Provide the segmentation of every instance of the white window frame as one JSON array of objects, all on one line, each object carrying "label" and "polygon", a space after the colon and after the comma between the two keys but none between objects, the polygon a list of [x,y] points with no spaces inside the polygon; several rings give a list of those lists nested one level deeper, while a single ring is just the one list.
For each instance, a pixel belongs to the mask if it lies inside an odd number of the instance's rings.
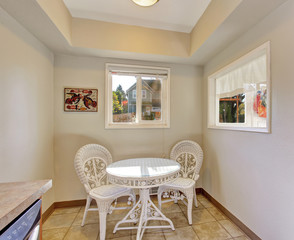
[{"label": "white window frame", "polygon": [[[221,129],[242,131],[259,132],[266,133],[270,133],[271,129],[271,94],[270,71],[270,42],[266,42],[260,46],[228,65],[208,77],[208,124],[208,128],[215,129]],[[250,127],[246,122],[246,101],[245,104],[245,123],[219,123],[219,99],[216,95],[216,79],[227,73],[232,71],[237,68],[262,55],[262,53],[266,55],[266,69],[267,99],[267,110],[266,127]],[[246,94],[245,97],[246,100]]]},{"label": "white window frame", "polygon": [[[133,65],[106,63],[105,72],[105,129],[115,129],[138,128],[170,128],[170,68],[156,67]],[[166,78],[162,81],[161,92],[161,120],[141,120],[142,106],[142,80],[139,78],[137,81],[136,90],[137,96],[136,105],[136,122],[113,122],[112,105],[112,86],[111,71],[125,71],[134,73],[134,75],[140,75],[141,72],[146,72],[153,76],[159,75],[162,73],[166,74]]]},{"label": "white window frame", "polygon": [[135,100],[136,98],[136,90],[133,90],[132,92],[132,96]]}]

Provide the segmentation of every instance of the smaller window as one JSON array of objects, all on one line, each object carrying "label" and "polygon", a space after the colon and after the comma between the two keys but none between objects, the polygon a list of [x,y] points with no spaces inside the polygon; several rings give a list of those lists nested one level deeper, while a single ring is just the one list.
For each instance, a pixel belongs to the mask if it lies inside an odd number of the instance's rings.
[{"label": "smaller window", "polygon": [[208,127],[211,128],[249,131],[264,132],[270,132],[270,94],[269,96],[270,83],[269,54],[270,48],[269,41],[236,61],[220,70],[208,78]]},{"label": "smaller window", "polygon": [[133,95],[132,97],[135,99],[136,99],[136,90],[134,90],[132,91]]}]

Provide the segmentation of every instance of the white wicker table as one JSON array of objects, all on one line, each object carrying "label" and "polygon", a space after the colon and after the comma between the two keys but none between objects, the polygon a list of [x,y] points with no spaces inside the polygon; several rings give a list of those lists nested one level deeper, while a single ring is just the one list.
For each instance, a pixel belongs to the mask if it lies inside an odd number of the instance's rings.
[{"label": "white wicker table", "polygon": [[[137,229],[137,235],[136,239],[138,240],[142,239],[145,229],[156,228],[170,228],[175,231],[172,221],[165,216],[154,204],[151,200],[149,194],[149,188],[155,187],[174,181],[178,176],[180,169],[180,164],[172,160],[160,158],[138,158],[134,159],[130,159],[118,161],[111,164],[106,169],[108,176],[110,182],[117,185],[139,189],[140,197],[139,201],[136,204],[122,220],[117,223],[114,229],[114,233],[118,230],[133,229]],[[147,222],[151,220],[158,220],[167,221],[170,225],[160,226],[147,226]],[[118,226],[123,223],[138,223],[138,226],[128,227],[120,227]]]}]

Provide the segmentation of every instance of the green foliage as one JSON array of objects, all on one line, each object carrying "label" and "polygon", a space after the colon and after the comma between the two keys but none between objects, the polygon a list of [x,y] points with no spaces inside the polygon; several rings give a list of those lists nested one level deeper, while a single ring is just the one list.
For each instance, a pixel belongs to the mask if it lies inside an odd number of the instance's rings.
[{"label": "green foliage", "polygon": [[126,94],[121,85],[118,85],[118,86],[115,92],[114,93],[116,94],[118,102],[120,106],[121,110],[122,111],[117,113],[127,113],[128,111],[128,107],[127,105],[123,105],[123,101],[126,101],[127,99]]},{"label": "green foliage", "polygon": [[234,111],[233,104],[232,102],[220,102],[219,112],[221,116],[222,114],[223,122],[225,122],[230,123],[235,122],[233,118],[234,113],[232,112]]},{"label": "green foliage", "polygon": [[126,94],[124,90],[123,90],[121,85],[119,85],[116,90],[115,92],[118,98],[118,100],[120,103],[121,105],[122,103],[122,101],[126,100]]},{"label": "green foliage", "polygon": [[122,106],[118,99],[118,97],[116,93],[116,92],[113,91],[113,114],[121,114],[123,109],[122,110]]},{"label": "green foliage", "polygon": [[[223,98],[222,101],[219,102],[219,120],[220,122],[231,123],[237,123],[237,122],[241,123],[245,122],[245,102],[244,104],[245,98],[245,94],[238,94],[240,95],[233,96],[230,98]],[[236,101],[231,100],[233,99],[237,99],[237,96],[239,100],[238,103],[238,113],[237,110],[237,105]],[[227,101],[223,101],[227,99],[229,99]],[[237,113],[238,115],[238,121],[237,118]]]},{"label": "green foliage", "polygon": [[245,104],[243,103],[242,102],[239,106],[239,115],[245,115]]}]

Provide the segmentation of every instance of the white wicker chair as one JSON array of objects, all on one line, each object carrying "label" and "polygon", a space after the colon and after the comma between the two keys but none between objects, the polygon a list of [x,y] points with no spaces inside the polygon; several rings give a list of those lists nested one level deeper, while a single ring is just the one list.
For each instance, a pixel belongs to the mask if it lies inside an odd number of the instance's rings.
[{"label": "white wicker chair", "polygon": [[[129,196],[129,201],[133,201],[135,204],[135,195],[132,189],[116,186],[117,185],[108,184],[107,177],[106,169],[107,165],[112,162],[112,157],[109,151],[104,147],[100,145],[96,144],[89,144],[80,148],[76,154],[74,164],[77,174],[80,180],[84,186],[86,190],[87,194],[87,200],[84,214],[81,226],[84,226],[85,221],[88,211],[99,211],[100,229],[100,240],[104,240],[106,232],[106,218],[107,214],[112,212],[113,209],[122,209],[111,206],[113,202],[119,197],[124,196]],[[90,208],[90,204],[93,198],[94,200],[95,198],[98,208]]]},{"label": "white wicker chair", "polygon": [[[161,208],[161,204],[165,202],[174,201],[176,204],[178,200],[182,200],[187,207],[187,211],[188,219],[190,226],[192,223],[192,214],[193,196],[194,198],[195,206],[198,207],[197,201],[196,194],[195,184],[199,177],[199,172],[202,165],[203,159],[203,152],[201,148],[197,143],[192,141],[185,140],[179,142],[172,148],[170,156],[171,159],[176,161],[181,164],[180,177],[174,181],[168,184],[160,186],[158,190],[158,202],[160,210]],[[161,197],[163,193],[163,198],[166,198],[170,197],[170,199],[162,201]],[[186,198],[187,202],[183,200]]]}]

